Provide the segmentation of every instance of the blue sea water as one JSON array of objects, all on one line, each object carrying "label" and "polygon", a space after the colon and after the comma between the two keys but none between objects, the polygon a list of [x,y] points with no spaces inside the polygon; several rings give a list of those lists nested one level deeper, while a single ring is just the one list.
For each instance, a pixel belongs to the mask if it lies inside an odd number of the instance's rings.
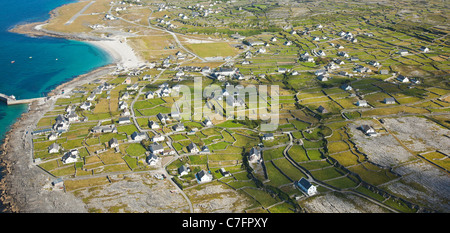
[{"label": "blue sea water", "polygon": [[[41,97],[57,86],[75,77],[112,62],[112,58],[105,52],[91,45],[81,42],[66,39],[45,37],[33,38],[7,31],[15,25],[30,22],[40,22],[48,19],[50,11],[64,4],[75,2],[75,0],[17,0],[13,2],[1,0],[0,5],[1,12],[0,19],[0,92],[9,95],[13,95],[18,99]],[[23,112],[27,110],[27,105],[10,106],[0,103],[0,140],[2,140],[9,128]]]},{"label": "blue sea water", "polygon": [[[33,38],[9,32],[7,31],[15,25],[32,22],[41,22],[48,19],[50,11],[62,5],[77,1],[75,0],[18,0],[12,1],[0,0],[0,92],[9,95],[14,95],[18,99],[41,97],[57,86],[77,76],[88,72],[94,69],[111,63],[113,59],[105,52],[88,44],[76,41],[49,37]],[[4,140],[4,136],[20,115],[28,109],[28,105],[20,105],[8,106],[0,101],[0,141]],[[4,211],[4,206],[0,202],[0,212]]]}]

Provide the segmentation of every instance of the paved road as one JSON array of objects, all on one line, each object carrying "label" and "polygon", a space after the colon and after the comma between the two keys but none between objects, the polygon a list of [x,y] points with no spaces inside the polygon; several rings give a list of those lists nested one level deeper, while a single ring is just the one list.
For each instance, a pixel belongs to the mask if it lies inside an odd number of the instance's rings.
[{"label": "paved road", "polygon": [[68,19],[70,20],[66,22],[65,25],[69,25],[78,17],[86,10],[94,3],[96,2],[94,1],[92,1],[89,3],[84,7],[70,19]]}]

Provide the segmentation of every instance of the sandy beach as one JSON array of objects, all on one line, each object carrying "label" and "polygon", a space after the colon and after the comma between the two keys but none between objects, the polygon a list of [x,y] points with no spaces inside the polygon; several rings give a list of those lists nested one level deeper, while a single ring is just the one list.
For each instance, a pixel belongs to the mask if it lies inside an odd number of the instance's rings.
[{"label": "sandy beach", "polygon": [[120,67],[127,69],[133,69],[145,64],[145,62],[137,56],[133,50],[126,42],[126,38],[120,37],[114,37],[107,40],[98,40],[84,41],[103,50],[107,52],[115,59],[115,63]]},{"label": "sandy beach", "polygon": [[145,64],[134,52],[132,48],[126,43],[126,38],[122,37],[98,38],[85,36],[81,37],[71,34],[55,33],[41,30],[41,26],[46,22],[42,22],[16,26],[9,31],[35,37],[44,36],[49,36],[58,37],[86,42],[102,49],[111,55],[114,59],[113,64],[97,68],[86,74],[81,75],[67,82],[60,85],[48,94],[46,100],[33,102],[29,106],[29,111],[25,113],[19,118],[6,135],[3,143],[0,148],[0,164],[3,173],[0,182],[0,200],[6,208],[5,212],[38,213],[70,213],[74,212],[79,213],[88,212],[84,203],[71,194],[55,191],[50,191],[51,183],[55,178],[33,163],[33,148],[31,132],[35,130],[37,122],[43,117],[45,113],[53,108],[54,104],[58,98],[62,97],[61,90],[63,89],[66,94],[76,87],[95,80],[99,77],[106,75],[114,71],[118,68],[131,69],[136,68]]}]

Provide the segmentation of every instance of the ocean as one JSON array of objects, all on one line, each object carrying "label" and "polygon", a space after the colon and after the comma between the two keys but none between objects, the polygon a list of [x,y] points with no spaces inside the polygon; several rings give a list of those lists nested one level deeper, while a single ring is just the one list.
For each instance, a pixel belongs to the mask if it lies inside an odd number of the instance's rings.
[{"label": "ocean", "polygon": [[[58,85],[70,80],[77,76],[113,62],[113,58],[103,50],[86,43],[58,38],[43,37],[39,38],[33,38],[18,34],[8,32],[14,25],[33,22],[41,22],[48,19],[50,11],[62,5],[74,2],[76,0],[18,0],[14,1],[0,1],[0,8],[2,12],[0,19],[0,93],[12,95],[19,99],[42,97]],[[11,125],[28,109],[28,105],[20,105],[8,106],[0,100],[0,140],[3,140]],[[0,213],[4,209],[0,202]]]},{"label": "ocean", "polygon": [[[55,87],[75,77],[112,62],[113,60],[106,52],[86,43],[58,38],[43,37],[39,38],[33,38],[18,34],[8,32],[14,25],[26,22],[41,22],[49,18],[49,12],[55,8],[64,4],[75,2],[74,0],[17,0],[13,4],[9,1],[0,1],[0,8],[3,12],[0,18],[0,93],[12,95],[19,99],[43,97]],[[2,140],[9,128],[23,112],[27,110],[28,105],[8,106],[0,102],[0,139]]]}]

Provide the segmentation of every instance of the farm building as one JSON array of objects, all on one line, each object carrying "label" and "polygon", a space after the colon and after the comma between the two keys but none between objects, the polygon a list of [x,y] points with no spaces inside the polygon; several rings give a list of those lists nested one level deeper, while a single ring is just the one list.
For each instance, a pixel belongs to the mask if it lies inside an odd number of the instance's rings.
[{"label": "farm building", "polygon": [[297,182],[297,186],[303,191],[306,192],[308,196],[311,196],[317,194],[317,191],[316,186],[312,185],[309,181],[304,178],[302,178]]}]

